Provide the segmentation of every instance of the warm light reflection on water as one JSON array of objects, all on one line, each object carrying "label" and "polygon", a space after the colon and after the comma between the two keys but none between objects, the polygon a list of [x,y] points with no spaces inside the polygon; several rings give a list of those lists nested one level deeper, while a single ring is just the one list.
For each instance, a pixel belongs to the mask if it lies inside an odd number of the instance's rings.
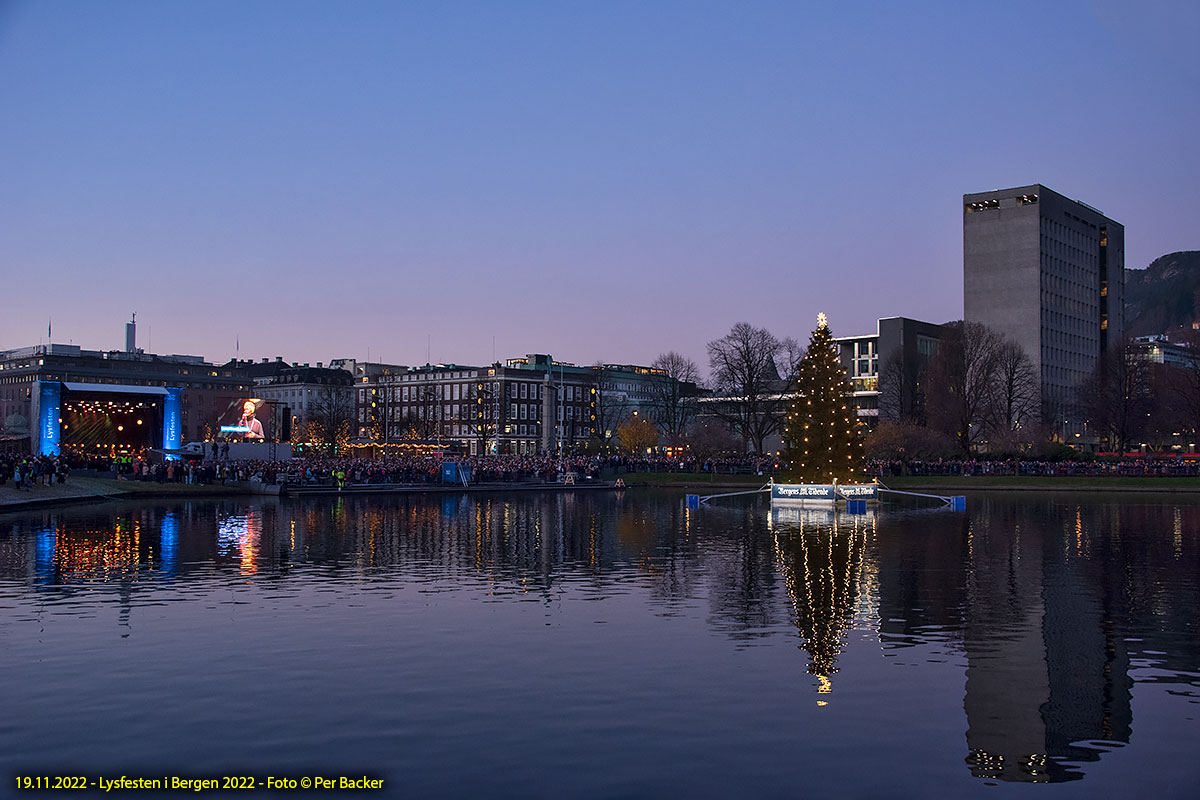
[{"label": "warm light reflection on water", "polygon": [[1180,795],[1175,787],[1194,785],[1200,678],[1200,505],[1132,496],[1117,501],[1034,495],[972,497],[967,514],[886,507],[860,515],[769,506],[747,498],[688,511],[677,493],[627,493],[160,503],[66,508],[0,516],[0,631],[6,655],[5,769],[64,767],[130,772],[168,767],[190,773],[231,766],[278,772],[319,764],[396,776],[396,792],[445,794],[445,775],[456,775],[455,790],[493,795],[791,794],[799,786],[816,795],[971,795],[996,782],[1039,783]]}]

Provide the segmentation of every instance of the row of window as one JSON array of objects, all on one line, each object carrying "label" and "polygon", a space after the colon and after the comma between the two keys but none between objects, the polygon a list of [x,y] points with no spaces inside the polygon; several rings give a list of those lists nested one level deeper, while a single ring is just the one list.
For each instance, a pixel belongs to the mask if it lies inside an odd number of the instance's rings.
[{"label": "row of window", "polygon": [[[480,433],[469,425],[457,424],[446,424],[441,427],[441,434],[445,436],[466,437],[474,438]],[[502,435],[529,436],[539,436],[539,430],[538,425],[520,424],[504,430]],[[390,436],[398,437],[405,432],[394,426],[389,431]],[[583,434],[587,432],[581,429],[577,431],[573,427],[567,431],[568,435],[575,433]],[[360,435],[365,436],[369,435],[369,431],[364,428],[360,430]]]},{"label": "row of window", "polygon": [[306,397],[311,397],[314,391],[310,388],[306,389],[293,389],[289,390],[269,389],[260,389],[255,390],[265,398],[278,399],[284,399]]},{"label": "row of window", "polygon": [[1064,370],[1074,376],[1077,372],[1080,377],[1095,367],[1096,356],[1064,347],[1056,347],[1051,344],[1042,344],[1042,359],[1043,371],[1050,369]]},{"label": "row of window", "polygon": [[1043,292],[1042,296],[1043,318],[1052,318],[1058,328],[1084,331],[1093,329],[1101,315],[1097,304],[1082,301],[1068,295],[1056,294],[1052,292]]},{"label": "row of window", "polygon": [[[472,391],[474,384],[432,384],[426,383],[419,386],[394,387],[374,390],[361,386],[359,390],[359,402],[366,404],[372,396],[371,391],[377,392],[375,396],[390,402],[406,402],[421,401],[430,398],[436,400],[463,400],[472,399],[480,393],[478,389]],[[518,399],[538,400],[544,397],[541,384],[533,382],[507,382],[506,394],[509,398]],[[569,402],[584,402],[594,390],[588,387],[568,384],[564,389],[564,401]],[[483,392],[485,396],[492,391],[493,384],[487,384]]]},{"label": "row of window", "polygon": [[1043,251],[1041,255],[1042,274],[1077,284],[1081,291],[1086,291],[1096,286],[1099,280],[1103,277],[1098,269],[1056,257]]},{"label": "row of window", "polygon": [[[393,420],[400,420],[411,415],[418,419],[425,420],[427,412],[431,417],[440,410],[442,419],[469,419],[475,417],[484,406],[469,404],[445,404],[428,408],[424,405],[402,405],[392,406],[385,414]],[[506,418],[514,420],[520,419],[539,420],[541,405],[533,403],[520,403],[508,406],[510,416]],[[557,408],[557,415],[560,421],[565,413],[567,419],[582,419],[586,418],[582,408],[571,406]],[[360,422],[368,418],[368,409],[363,407],[359,409]],[[487,408],[483,412],[488,420],[493,418],[493,408]]]},{"label": "row of window", "polygon": [[869,359],[865,358],[863,359],[857,359],[852,362],[852,377],[855,378],[867,376],[872,376],[877,374],[877,359],[871,358]]},{"label": "row of window", "polygon": [[1061,367],[1043,363],[1041,371],[1044,384],[1075,388],[1083,381],[1087,374],[1084,370]]},{"label": "row of window", "polygon": [[[399,380],[403,382],[411,382],[420,381],[426,383],[433,381],[471,379],[475,378],[475,371],[453,371],[441,373],[424,373],[406,374],[399,376]],[[368,382],[369,378],[364,375],[363,382]]]}]

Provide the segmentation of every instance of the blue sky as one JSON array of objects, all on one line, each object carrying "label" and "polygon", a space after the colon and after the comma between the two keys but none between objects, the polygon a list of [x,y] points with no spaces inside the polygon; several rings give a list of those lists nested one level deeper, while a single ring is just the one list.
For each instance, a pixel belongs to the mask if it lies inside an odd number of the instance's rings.
[{"label": "blue sky", "polygon": [[1200,248],[1195,220],[1200,216],[1200,66],[1191,54],[1200,35],[1200,11],[1185,3],[748,3],[0,2],[0,272],[8,301],[0,325],[0,349],[37,343],[52,316],[55,341],[118,349],[129,312],[138,311],[141,346],[218,358],[275,356],[311,362],[346,356],[414,364],[432,360],[482,364],[497,358],[547,351],[564,360],[646,363],[668,348],[685,352],[706,368],[703,345],[743,320],[804,340],[823,309],[837,336],[872,331],[879,316],[903,315],[939,322],[961,317],[961,194],[1037,182],[1097,207],[1126,226],[1128,266],[1141,267],[1168,251]]}]

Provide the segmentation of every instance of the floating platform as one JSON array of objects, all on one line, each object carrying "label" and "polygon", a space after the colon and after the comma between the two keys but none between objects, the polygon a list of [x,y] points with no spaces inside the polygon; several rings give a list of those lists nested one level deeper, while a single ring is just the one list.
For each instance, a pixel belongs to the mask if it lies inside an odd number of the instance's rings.
[{"label": "floating platform", "polygon": [[879,500],[879,487],[876,483],[864,484],[786,484],[774,483],[770,486],[772,504],[798,504],[832,508],[838,505],[850,503],[876,504]]},{"label": "floating platform", "polygon": [[788,484],[772,482],[758,489],[703,496],[691,494],[686,495],[686,508],[697,509],[712,499],[769,492],[773,508],[791,506],[832,509],[842,509],[852,514],[865,514],[868,507],[879,505],[881,492],[919,497],[938,501],[954,511],[966,511],[965,496],[947,496],[892,490],[877,482],[866,484]]}]

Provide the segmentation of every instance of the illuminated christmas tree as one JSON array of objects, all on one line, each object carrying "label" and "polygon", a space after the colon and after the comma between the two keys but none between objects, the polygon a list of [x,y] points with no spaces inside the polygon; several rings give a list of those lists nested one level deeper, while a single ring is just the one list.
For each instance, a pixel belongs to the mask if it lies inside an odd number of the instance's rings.
[{"label": "illuminated christmas tree", "polygon": [[822,312],[818,317],[818,325],[811,335],[808,349],[797,370],[797,396],[785,421],[783,458],[788,465],[787,479],[795,482],[826,484],[834,482],[853,483],[862,479],[864,473],[862,444],[857,434],[847,375],[840,362],[837,346],[833,341],[825,316]]}]

